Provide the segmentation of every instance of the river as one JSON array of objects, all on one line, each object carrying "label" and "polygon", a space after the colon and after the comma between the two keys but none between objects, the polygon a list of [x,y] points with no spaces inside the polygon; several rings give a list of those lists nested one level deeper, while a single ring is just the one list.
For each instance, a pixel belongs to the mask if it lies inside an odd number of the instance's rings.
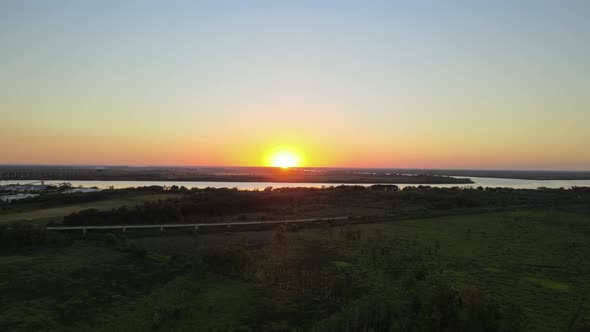
[{"label": "river", "polygon": [[[341,183],[313,183],[265,182],[216,182],[194,181],[101,181],[73,180],[67,182],[71,183],[73,187],[97,187],[103,189],[112,187],[116,189],[146,186],[170,186],[175,185],[190,188],[204,188],[208,187],[219,188],[237,188],[243,190],[263,189],[267,187],[279,188],[284,187],[312,187],[333,186],[341,185]],[[476,183],[470,184],[422,184],[437,187],[476,187],[480,186],[487,187],[506,187],[518,189],[535,189],[539,187],[556,188],[570,188],[574,186],[590,186],[590,180],[534,180],[495,178],[473,177],[469,178]],[[24,184],[34,182],[39,180],[0,180],[0,185],[4,185],[17,183]],[[401,188],[409,186],[416,186],[419,184],[396,184]],[[65,181],[45,181],[45,184],[57,184]],[[347,185],[356,185],[369,186],[373,184],[344,184]]]}]

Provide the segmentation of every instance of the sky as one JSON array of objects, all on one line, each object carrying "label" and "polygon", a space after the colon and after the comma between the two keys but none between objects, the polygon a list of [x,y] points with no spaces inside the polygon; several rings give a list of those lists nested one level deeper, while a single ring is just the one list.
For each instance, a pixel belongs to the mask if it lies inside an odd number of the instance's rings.
[{"label": "sky", "polygon": [[281,147],[298,150],[307,166],[590,170],[590,1],[418,1],[162,1],[60,1],[0,0],[0,164],[170,165],[249,166],[265,165],[269,152]]}]

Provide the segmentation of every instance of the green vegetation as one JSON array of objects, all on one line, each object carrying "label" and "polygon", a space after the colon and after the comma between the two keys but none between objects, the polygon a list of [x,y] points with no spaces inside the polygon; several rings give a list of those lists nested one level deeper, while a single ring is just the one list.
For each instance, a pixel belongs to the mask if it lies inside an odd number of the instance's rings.
[{"label": "green vegetation", "polygon": [[[481,190],[449,191],[413,190],[402,192],[378,189],[364,190],[349,188],[290,193],[303,194],[302,202],[284,198],[266,201],[267,209],[289,210],[317,204],[328,206],[340,202],[361,209],[369,205],[391,211],[391,204],[402,211],[397,214],[368,216],[361,220],[318,224],[312,227],[282,225],[271,230],[195,234],[187,230],[159,233],[111,233],[91,232],[87,235],[48,232],[29,224],[2,229],[0,244],[0,330],[13,331],[457,331],[587,331],[590,326],[590,245],[590,214],[585,191],[491,191]],[[156,213],[186,201],[186,196],[151,205]],[[482,203],[494,200],[505,203],[503,211],[487,212],[489,206]],[[208,202],[213,197],[216,205],[218,196],[194,193],[187,199]],[[241,205],[230,200],[225,202],[232,213],[242,214]],[[257,204],[260,193],[254,193],[244,205]],[[230,190],[217,193],[223,197],[237,194]],[[447,202],[453,202],[451,207],[433,208]],[[436,211],[445,212],[447,216],[436,216]],[[256,206],[256,212],[269,212]]]},{"label": "green vegetation", "polygon": [[[590,289],[588,236],[590,232],[590,218],[586,215],[557,211],[520,211],[354,225],[332,226],[288,232],[274,231],[261,247],[249,245],[256,232],[186,236],[187,247],[173,250],[158,245],[158,241],[129,240],[110,234],[83,241],[78,241],[5,256],[0,259],[3,298],[0,325],[5,330],[35,330],[41,326],[62,330],[104,330],[123,329],[133,331],[160,330],[285,330],[296,329],[325,331],[385,329],[385,325],[395,331],[421,331],[427,323],[467,331],[472,324],[491,324],[474,330],[574,331],[590,314],[586,297]],[[206,247],[198,247],[197,242],[207,241],[207,237],[215,238]],[[160,242],[175,242],[178,238],[161,238]]]},{"label": "green vegetation", "polygon": [[125,206],[133,207],[142,203],[168,199],[182,196],[180,194],[170,193],[155,193],[151,194],[139,193],[125,196],[87,202],[69,204],[55,207],[39,208],[35,205],[23,206],[4,211],[0,211],[0,224],[4,224],[21,221],[32,221],[38,223],[45,223],[53,221],[59,221],[66,215],[88,209],[94,209],[100,211],[104,211]]},{"label": "green vegetation", "polygon": [[393,216],[397,218],[415,218],[419,216],[432,216],[535,207],[567,207],[586,204],[590,199],[590,190],[586,188],[531,190],[518,190],[506,188],[479,188],[475,189],[419,187],[405,187],[402,191],[396,185],[374,185],[369,187],[357,186],[340,186],[321,189],[315,188],[269,188],[263,191],[240,191],[236,189],[195,189],[181,191],[185,194],[179,199],[151,202],[131,208],[126,207],[107,211],[89,210],[81,211],[64,217],[63,221],[64,225],[104,225],[208,222],[217,222],[224,219],[236,220],[269,220],[335,216]]}]

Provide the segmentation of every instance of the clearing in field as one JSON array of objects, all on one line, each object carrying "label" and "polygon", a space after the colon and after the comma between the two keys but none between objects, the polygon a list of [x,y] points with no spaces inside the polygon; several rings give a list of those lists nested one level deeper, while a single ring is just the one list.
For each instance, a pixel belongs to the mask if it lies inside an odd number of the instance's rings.
[{"label": "clearing in field", "polygon": [[166,193],[159,193],[157,194],[140,194],[90,202],[46,208],[36,208],[32,209],[27,207],[17,212],[0,213],[0,224],[3,224],[22,221],[29,221],[37,223],[47,223],[53,221],[60,221],[66,215],[87,209],[108,210],[124,206],[135,206],[145,202],[163,200],[182,196],[180,194]]}]

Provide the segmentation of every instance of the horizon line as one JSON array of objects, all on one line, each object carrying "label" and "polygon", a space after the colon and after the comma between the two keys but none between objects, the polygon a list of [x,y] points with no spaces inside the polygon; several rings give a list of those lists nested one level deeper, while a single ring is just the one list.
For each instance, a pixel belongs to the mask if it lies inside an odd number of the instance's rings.
[{"label": "horizon line", "polygon": [[[501,168],[432,168],[410,167],[358,167],[336,166],[302,166],[300,167],[289,167],[292,169],[349,169],[372,170],[414,170],[437,171],[494,171],[517,172],[590,172],[590,169],[586,170],[550,169],[537,169],[533,168],[529,169]],[[237,165],[162,165],[138,165],[116,164],[30,164],[18,164],[0,164],[0,167],[21,167],[26,166],[49,167],[116,167],[139,168],[147,168],[151,167],[156,168],[278,168],[271,166],[259,166]]]}]

